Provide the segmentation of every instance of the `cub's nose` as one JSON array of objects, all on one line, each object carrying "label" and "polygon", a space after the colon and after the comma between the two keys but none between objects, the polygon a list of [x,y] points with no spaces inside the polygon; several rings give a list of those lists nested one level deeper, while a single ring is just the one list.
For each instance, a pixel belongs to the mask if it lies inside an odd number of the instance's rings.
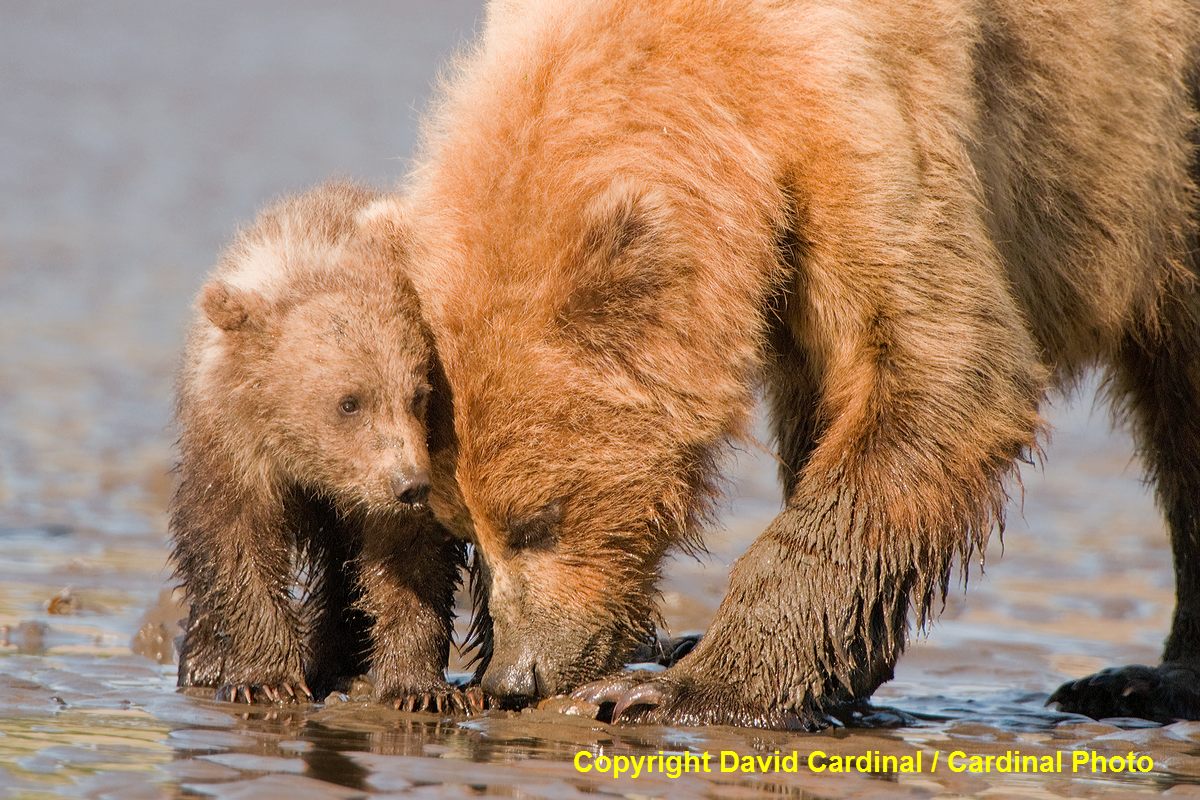
[{"label": "cub's nose", "polygon": [[419,470],[414,472],[398,472],[393,475],[391,481],[392,491],[399,502],[410,505],[423,505],[428,499],[430,488],[430,480],[428,472],[424,470]]},{"label": "cub's nose", "polygon": [[489,667],[481,681],[481,687],[485,693],[505,707],[521,708],[540,696],[540,689],[535,666],[531,665],[524,666],[512,665],[501,668]]}]

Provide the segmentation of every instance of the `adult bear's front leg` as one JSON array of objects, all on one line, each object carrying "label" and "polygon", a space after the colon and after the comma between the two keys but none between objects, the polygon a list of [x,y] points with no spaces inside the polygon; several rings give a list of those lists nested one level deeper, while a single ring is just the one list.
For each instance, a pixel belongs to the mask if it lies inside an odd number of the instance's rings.
[{"label": "adult bear's front leg", "polygon": [[868,510],[856,502],[848,487],[834,487],[825,495],[794,504],[781,513],[735,566],[729,591],[711,627],[692,653],[675,666],[659,674],[621,676],[584,687],[575,697],[599,704],[613,703],[612,719],[678,724],[732,724],[758,727],[815,729],[825,725],[825,713],[833,703],[865,697],[890,676],[904,645],[908,612],[913,599],[922,613],[936,590],[945,586],[954,550],[915,538],[876,538],[867,531]]},{"label": "adult bear's front leg", "polygon": [[[982,503],[970,515],[922,524],[915,520],[891,524],[878,510],[879,497],[857,487],[852,476],[843,472],[818,491],[799,490],[798,495],[736,564],[728,593],[708,631],[692,653],[675,666],[657,675],[626,675],[584,686],[574,696],[599,705],[613,703],[612,718],[664,724],[729,724],[761,727],[815,729],[825,724],[826,713],[839,703],[867,697],[889,678],[905,645],[910,611],[915,611],[918,624],[923,625],[934,599],[946,589],[955,555],[966,556],[992,526],[999,496],[980,486]],[[900,486],[909,483],[903,473],[893,477]],[[957,491],[955,502],[972,495]]]},{"label": "adult bear's front leg", "polygon": [[711,723],[810,728],[823,724],[825,713],[839,703],[868,697],[891,673],[905,645],[910,611],[923,626],[936,597],[946,590],[954,560],[982,548],[1003,513],[1004,481],[1020,455],[1036,447],[1045,377],[1019,313],[990,267],[956,260],[952,251],[930,245],[931,255],[913,264],[883,267],[854,282],[831,267],[822,274],[818,259],[806,263],[811,278],[782,310],[771,348],[768,382],[775,436],[781,447],[787,506],[736,565],[728,593],[701,644],[677,665],[649,679],[626,675],[581,688],[576,697],[597,703],[612,703],[615,718],[684,724]]}]

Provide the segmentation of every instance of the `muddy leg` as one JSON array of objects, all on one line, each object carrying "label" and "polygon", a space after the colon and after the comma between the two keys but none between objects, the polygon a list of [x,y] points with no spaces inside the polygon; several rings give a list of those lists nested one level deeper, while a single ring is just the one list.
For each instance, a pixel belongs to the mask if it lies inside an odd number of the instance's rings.
[{"label": "muddy leg", "polygon": [[311,696],[303,679],[301,630],[292,597],[295,509],[271,492],[234,483],[231,470],[221,470],[217,464],[185,464],[172,509],[173,559],[192,606],[181,649],[178,685],[217,687],[217,698],[247,702]]},{"label": "muddy leg", "polygon": [[[786,506],[734,567],[728,592],[708,632],[691,653],[663,673],[615,677],[582,687],[574,696],[602,706],[611,702],[613,719],[673,724],[735,724],[761,727],[812,728],[824,724],[826,711],[838,703],[868,697],[891,673],[905,645],[910,611],[922,626],[950,579],[952,562],[982,547],[1003,512],[1003,480],[1022,453],[1035,446],[1045,379],[1020,316],[994,279],[978,275],[979,263],[958,263],[950,250],[925,262],[946,270],[933,277],[907,265],[873,275],[876,286],[838,284],[837,266],[823,273],[813,254],[798,255],[806,267],[779,318],[768,377],[771,411],[783,466]],[[859,263],[887,256],[873,251]]]},{"label": "muddy leg", "polygon": [[1177,601],[1171,628],[1159,667],[1133,666],[1110,669],[1063,685],[1049,698],[1063,709],[1095,718],[1129,716],[1166,722],[1177,718],[1200,719],[1200,295],[1196,294],[1171,302],[1164,311],[1162,333],[1127,342],[1113,373],[1113,392],[1126,403],[1144,461],[1156,487],[1157,498],[1169,526],[1175,568]]},{"label": "muddy leg", "polygon": [[465,565],[465,546],[451,537],[427,512],[412,516],[410,524],[370,522],[365,526],[362,551],[358,563],[358,574],[363,593],[358,605],[373,621],[371,667],[377,701],[405,710],[444,713],[465,712],[482,708],[482,697],[476,692],[469,694],[447,684],[445,675],[452,633],[453,601],[461,570]]}]

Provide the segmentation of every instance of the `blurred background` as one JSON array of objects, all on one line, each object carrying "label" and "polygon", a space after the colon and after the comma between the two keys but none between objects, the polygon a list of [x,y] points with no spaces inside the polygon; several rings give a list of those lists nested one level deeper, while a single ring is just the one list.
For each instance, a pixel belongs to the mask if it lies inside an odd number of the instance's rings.
[{"label": "blurred background", "polygon": [[[477,782],[505,795],[536,784],[555,797],[582,790],[625,791],[579,777],[566,762],[577,747],[709,747],[726,734],[645,733],[634,742],[544,716],[486,719],[457,726],[364,709],[354,713],[262,710],[244,713],[174,695],[165,508],[170,489],[172,382],[193,294],[234,229],[271,198],[337,175],[389,187],[406,172],[417,125],[441,64],[470,37],[482,15],[478,2],[129,2],[6,2],[0,8],[0,786],[24,795],[160,796],[181,790],[244,796],[274,792],[402,791],[422,786],[453,795],[466,778],[444,758],[527,764],[521,770],[485,772]],[[1124,433],[1110,433],[1105,410],[1093,413],[1091,383],[1074,403],[1056,402],[1047,472],[1027,468],[1014,496],[1004,550],[995,539],[985,578],[974,566],[969,596],[955,588],[930,640],[917,642],[877,700],[928,718],[855,745],[889,748],[957,735],[1001,744],[1024,730],[1049,747],[1063,719],[1040,709],[1047,693],[1062,680],[1125,661],[1155,662],[1172,606],[1172,576],[1164,532]],[[772,460],[752,445],[737,454],[727,512],[710,536],[711,557],[672,561],[662,595],[665,618],[675,633],[703,629],[722,596],[729,565],[779,508]],[[1195,743],[1167,736],[1175,761],[1157,779],[1159,787],[1200,773]],[[1060,741],[1100,736],[1127,735],[1112,725],[1084,722]],[[814,786],[791,779],[741,788],[791,794]],[[872,783],[815,784],[825,794],[860,793]],[[986,783],[939,786],[962,795],[989,789]],[[656,794],[641,783],[629,791]]]},{"label": "blurred background", "polygon": [[439,66],[473,31],[479,2],[222,3],[117,2],[5,2],[0,33],[0,333],[4,356],[0,362],[0,498],[8,524],[83,526],[119,536],[146,529],[148,512],[161,508],[173,369],[180,349],[189,302],[223,243],[270,198],[337,175],[388,187],[404,175],[419,116]]}]

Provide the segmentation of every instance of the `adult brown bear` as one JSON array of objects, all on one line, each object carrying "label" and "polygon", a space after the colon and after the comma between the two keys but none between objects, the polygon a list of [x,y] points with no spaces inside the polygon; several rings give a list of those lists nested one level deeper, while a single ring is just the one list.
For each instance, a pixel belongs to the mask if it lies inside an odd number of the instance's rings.
[{"label": "adult brown bear", "polygon": [[867,696],[893,673],[912,616],[922,626],[951,578],[952,562],[982,548],[1004,510],[1004,481],[1038,441],[1043,396],[1099,362],[1133,423],[1172,528],[1179,604],[1161,667],[1124,670],[1061,691],[1062,705],[1097,715],[1200,716],[1200,406],[1200,315],[1195,206],[1197,4],[1180,0],[962,0],[514,2],[492,4],[481,39],[447,84],[410,191],[420,240],[413,271],[454,396],[459,481],[485,567],[493,637],[482,686],[501,698],[571,691],[614,670],[652,625],[654,586],[663,552],[698,535],[727,444],[746,433],[757,387],[764,387],[780,459],[786,507],[735,566],[730,589],[707,635],[689,656],[661,675],[615,677],[579,690],[625,719],[786,726],[816,725],[831,703]]}]

